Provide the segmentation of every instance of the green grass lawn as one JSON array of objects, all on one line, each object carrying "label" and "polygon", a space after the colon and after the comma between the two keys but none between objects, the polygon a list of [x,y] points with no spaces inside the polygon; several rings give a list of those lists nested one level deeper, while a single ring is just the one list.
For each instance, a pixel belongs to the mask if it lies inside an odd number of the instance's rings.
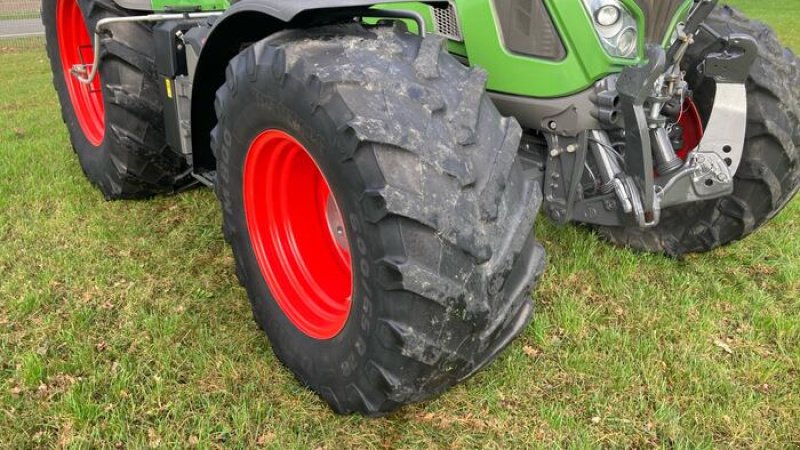
[{"label": "green grass lawn", "polygon": [[31,19],[35,19],[40,17],[38,12],[28,12],[30,11],[9,13],[0,11],[0,20],[12,20]]},{"label": "green grass lawn", "polygon": [[[794,202],[782,215],[745,242],[682,262],[611,248],[584,229],[539,224],[539,235],[549,253],[550,267],[536,292],[538,314],[533,324],[492,367],[435,401],[411,407],[383,420],[334,416],[315,395],[299,386],[271,353],[269,344],[252,320],[245,293],[235,281],[232,256],[221,235],[219,207],[211,191],[201,190],[145,202],[105,202],[84,178],[69,145],[43,52],[0,52],[0,448],[194,447],[355,448],[516,448],[538,445],[574,446],[777,447],[800,446],[800,202]],[[778,27],[786,43],[800,49],[800,0],[739,0],[738,6]]]}]

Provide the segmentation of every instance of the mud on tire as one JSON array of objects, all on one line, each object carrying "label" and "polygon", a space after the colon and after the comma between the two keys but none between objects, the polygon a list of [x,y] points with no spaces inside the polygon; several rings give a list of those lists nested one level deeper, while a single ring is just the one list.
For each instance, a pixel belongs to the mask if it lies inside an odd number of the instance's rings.
[{"label": "mud on tire", "polygon": [[[338,413],[385,414],[401,405],[434,397],[489,364],[524,328],[533,314],[529,290],[544,267],[544,251],[534,238],[532,228],[542,200],[540,187],[525,177],[516,155],[522,130],[515,120],[502,118],[484,92],[486,73],[479,69],[467,69],[444,51],[442,38],[430,37],[423,40],[399,28],[346,25],[284,32],[253,45],[230,63],[226,83],[216,96],[219,121],[211,140],[218,162],[217,193],[224,210],[225,234],[234,251],[238,274],[249,295],[256,320],[269,336],[275,353],[302,383],[315,391]],[[242,169],[251,141],[265,129],[281,129],[304,144],[327,179],[343,213],[353,257],[354,287],[351,311],[343,330],[331,340],[314,339],[297,330],[277,305],[256,262],[243,209]]]},{"label": "mud on tire", "polygon": [[[639,250],[678,256],[688,253],[707,251],[745,238],[779,213],[795,195],[800,187],[800,63],[795,55],[781,45],[774,31],[762,23],[751,20],[732,8],[725,6],[716,9],[705,23],[722,36],[734,33],[743,33],[754,37],[758,43],[759,53],[746,84],[748,95],[748,124],[742,162],[735,177],[735,190],[732,195],[711,201],[674,207],[663,211],[660,226],[645,231],[635,227],[598,227],[599,232],[613,243]],[[701,33],[688,53],[686,69],[689,77],[697,79],[697,67],[702,61],[702,56],[719,44],[707,33]],[[708,117],[713,101],[713,82],[701,86],[698,80],[695,85],[695,100],[702,114]]]}]

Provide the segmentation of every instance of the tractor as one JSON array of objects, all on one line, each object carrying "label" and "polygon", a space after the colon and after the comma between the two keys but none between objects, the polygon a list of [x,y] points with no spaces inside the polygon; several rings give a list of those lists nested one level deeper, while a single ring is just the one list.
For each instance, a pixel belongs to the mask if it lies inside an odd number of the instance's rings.
[{"label": "tractor", "polygon": [[490,364],[527,326],[533,315],[532,289],[545,267],[545,252],[533,233],[539,211],[556,225],[583,224],[612,244],[673,257],[708,251],[746,237],[781,212],[800,187],[800,70],[796,56],[781,46],[773,30],[714,0],[439,0],[410,2],[355,0],[43,0],[42,13],[53,78],[72,145],[85,175],[108,200],[146,198],[203,185],[214,189],[221,205],[224,237],[232,248],[238,279],[247,291],[256,323],[265,331],[279,360],[337,413],[376,416],[437,396]]}]

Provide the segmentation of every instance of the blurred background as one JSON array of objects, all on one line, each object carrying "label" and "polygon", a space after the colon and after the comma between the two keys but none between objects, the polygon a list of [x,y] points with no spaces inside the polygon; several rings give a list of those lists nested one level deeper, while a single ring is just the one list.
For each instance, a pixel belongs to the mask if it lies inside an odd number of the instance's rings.
[{"label": "blurred background", "polygon": [[0,50],[12,48],[34,48],[43,46],[43,29],[40,17],[40,0],[0,0]]}]

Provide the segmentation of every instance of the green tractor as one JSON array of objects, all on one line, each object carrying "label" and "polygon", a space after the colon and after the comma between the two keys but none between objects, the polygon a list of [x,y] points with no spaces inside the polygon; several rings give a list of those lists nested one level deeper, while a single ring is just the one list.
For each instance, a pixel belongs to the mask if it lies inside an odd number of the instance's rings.
[{"label": "green tractor", "polygon": [[85,174],[107,199],[132,199],[177,192],[199,184],[215,188],[224,216],[224,236],[233,248],[238,278],[247,290],[257,324],[266,332],[279,359],[338,413],[385,414],[403,405],[432,398],[484,368],[528,325],[533,313],[530,291],[545,267],[545,253],[532,232],[540,208],[553,223],[584,223],[615,245],[674,256],[710,250],[746,237],[781,211],[800,187],[800,68],[794,55],[780,45],[773,31],[712,0],[440,0],[401,3],[378,0],[133,0],[44,0],[42,10],[54,80],[72,143]]}]

